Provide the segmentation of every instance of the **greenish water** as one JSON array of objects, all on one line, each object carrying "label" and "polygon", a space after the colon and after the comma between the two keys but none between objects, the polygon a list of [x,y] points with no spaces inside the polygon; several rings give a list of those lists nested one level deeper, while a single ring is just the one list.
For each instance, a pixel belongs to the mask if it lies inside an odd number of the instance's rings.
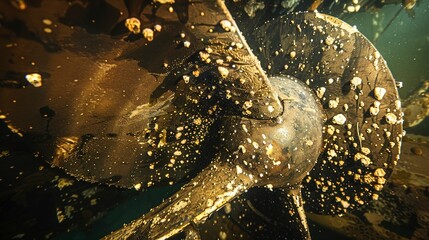
[{"label": "greenish water", "polygon": [[[357,27],[359,31],[365,35],[370,41],[374,43],[375,35],[391,22],[390,26],[381,34],[375,43],[375,46],[380,52],[386,61],[396,81],[402,82],[403,87],[399,89],[399,93],[402,100],[406,99],[412,91],[419,87],[421,82],[429,79],[429,0],[421,0],[413,10],[415,14],[409,14],[407,11],[403,10],[401,5],[388,5],[384,7],[377,13],[366,12],[349,15],[342,19],[351,25]],[[412,128],[407,129],[407,132],[422,135],[429,135],[429,119],[426,119],[420,124]],[[375,20],[378,24],[374,25]]]},{"label": "greenish water", "polygon": [[[411,18],[406,11],[402,10],[392,23],[379,38],[375,45],[387,62],[389,67],[397,81],[403,82],[403,87],[399,90],[402,98],[407,97],[411,91],[417,87],[422,80],[429,79],[429,0],[421,0],[414,10],[416,16]],[[386,26],[389,22],[402,7],[399,5],[390,5],[383,8],[378,14],[380,17],[376,19],[376,14],[367,12],[354,14],[344,20],[350,24],[357,26],[358,30],[364,34],[372,43],[377,29],[373,24],[373,20],[378,20],[381,26]]]},{"label": "greenish water", "polygon": [[123,224],[128,223],[141,216],[148,211],[162,202],[162,200],[170,196],[175,192],[179,190],[180,186],[178,183],[177,185],[170,187],[165,187],[153,188],[143,191],[127,200],[123,201],[120,205],[113,209],[105,216],[101,219],[95,222],[90,228],[84,229],[76,229],[68,233],[61,234],[55,237],[55,239],[75,240],[86,239],[99,239],[112,231],[116,230],[123,226]]}]

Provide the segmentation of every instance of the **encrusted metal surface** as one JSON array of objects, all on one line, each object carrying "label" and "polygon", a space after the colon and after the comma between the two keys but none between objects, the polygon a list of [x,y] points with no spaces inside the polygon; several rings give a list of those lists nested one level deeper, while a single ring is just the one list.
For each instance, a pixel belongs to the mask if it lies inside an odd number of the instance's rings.
[{"label": "encrusted metal surface", "polygon": [[[139,190],[153,186],[172,185],[185,180],[189,182],[162,204],[130,224],[106,237],[110,239],[166,239],[184,231],[189,238],[198,239],[208,233],[206,219],[223,207],[240,228],[252,237],[264,235],[264,226],[289,223],[291,228],[275,237],[297,236],[304,239],[310,238],[304,210],[327,214],[337,214],[352,210],[378,197],[399,158],[402,136],[402,111],[394,80],[385,62],[373,45],[354,28],[336,18],[318,13],[292,13],[270,19],[270,10],[257,6],[234,9],[234,2],[227,2],[233,11],[232,17],[223,1],[198,2],[182,1],[107,1],[87,3],[60,1],[50,4],[55,8],[35,7],[6,12],[2,20],[4,26],[0,30],[10,37],[1,39],[1,52],[8,57],[1,59],[0,99],[1,121],[10,131],[4,139],[19,142],[36,157],[64,170],[77,179]],[[279,215],[273,214],[271,206],[280,206]],[[235,236],[221,231],[219,237]],[[67,186],[73,183],[63,180],[60,185]],[[3,4],[6,9],[16,6]],[[102,13],[93,9],[104,9]]]},{"label": "encrusted metal surface", "polygon": [[[339,213],[363,204],[373,198],[376,199],[399,159],[403,123],[401,105],[394,79],[380,54],[367,39],[354,28],[338,19],[320,13],[303,14],[296,13],[268,21],[255,32],[246,34],[246,39],[255,46],[260,46],[255,52],[269,75],[291,75],[301,80],[314,90],[326,113],[326,122],[324,128],[324,150],[309,176],[304,181],[304,197],[307,203],[306,208],[313,211],[328,213]],[[264,32],[271,32],[268,37]]]}]

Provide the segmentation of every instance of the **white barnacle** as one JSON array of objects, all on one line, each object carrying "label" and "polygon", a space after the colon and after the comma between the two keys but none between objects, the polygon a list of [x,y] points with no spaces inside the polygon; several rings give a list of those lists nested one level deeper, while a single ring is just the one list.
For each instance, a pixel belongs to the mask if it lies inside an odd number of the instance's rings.
[{"label": "white barnacle", "polygon": [[325,44],[328,45],[328,46],[333,44],[335,39],[332,37],[331,36],[327,36],[325,40]]},{"label": "white barnacle", "polygon": [[370,114],[373,116],[377,115],[379,112],[380,102],[378,101],[374,101],[373,105],[370,108]]},{"label": "white barnacle", "polygon": [[329,135],[333,135],[335,133],[335,129],[332,125],[328,125],[327,128],[327,130],[326,130]]},{"label": "white barnacle", "polygon": [[401,108],[401,101],[400,100],[396,100],[395,103],[395,108],[398,110],[402,109]]},{"label": "white barnacle", "polygon": [[226,214],[227,214],[231,213],[232,209],[231,204],[230,203],[226,203],[224,207],[224,210]]},{"label": "white barnacle", "polygon": [[381,54],[376,50],[374,53],[374,55],[375,59],[379,59],[381,56]]},{"label": "white barnacle", "polygon": [[216,64],[221,65],[225,62],[224,61],[223,59],[216,59]]},{"label": "white barnacle", "polygon": [[250,100],[246,101],[245,101],[243,105],[243,107],[244,109],[248,109],[252,107],[253,105],[252,101]]},{"label": "white barnacle", "polygon": [[274,147],[272,146],[274,145],[270,144],[266,147],[266,153],[267,155],[271,155],[273,152]]},{"label": "white barnacle", "polygon": [[139,19],[133,17],[131,18],[127,18],[124,23],[126,28],[131,32],[135,34],[138,34],[140,32],[140,28],[141,24]]},{"label": "white barnacle", "polygon": [[354,5],[350,5],[348,6],[347,7],[347,11],[350,12],[356,12],[356,9]]},{"label": "white barnacle", "polygon": [[377,184],[376,185],[375,183],[374,188],[376,191],[381,191],[383,189],[383,185]]},{"label": "white barnacle", "polygon": [[334,116],[332,120],[333,123],[339,125],[343,125],[346,121],[346,117],[342,114],[338,114]]},{"label": "white barnacle", "polygon": [[274,186],[271,184],[267,184],[266,187],[267,188],[272,191],[273,191]]},{"label": "white barnacle", "polygon": [[384,177],[386,173],[384,170],[385,169],[379,168],[377,168],[374,173],[374,176],[379,177]]},{"label": "white barnacle", "polygon": [[190,78],[191,77],[187,75],[183,75],[183,79],[185,83],[189,83]]},{"label": "white barnacle", "polygon": [[161,32],[162,28],[162,26],[158,24],[157,23],[154,27],[154,30],[158,32]]},{"label": "white barnacle", "polygon": [[381,87],[375,87],[374,90],[374,97],[378,100],[382,100],[384,96],[386,93],[386,89]]},{"label": "white barnacle", "polygon": [[208,199],[207,202],[206,206],[208,207],[212,207],[214,203],[215,202],[211,199]]},{"label": "white barnacle", "polygon": [[140,184],[142,183],[136,183],[138,184],[134,184],[133,187],[136,188],[134,189],[138,191],[139,190],[140,190],[142,185]]},{"label": "white barnacle", "polygon": [[238,165],[236,165],[236,170],[237,174],[239,174],[243,173],[243,172],[242,168]]},{"label": "white barnacle", "polygon": [[144,28],[146,29],[143,29],[142,33],[145,39],[147,39],[149,41],[153,41],[154,35],[154,34],[153,30],[149,28]]},{"label": "white barnacle", "polygon": [[361,149],[362,153],[364,153],[366,155],[370,154],[370,149],[366,147],[362,147]]},{"label": "white barnacle", "polygon": [[220,74],[222,78],[227,78],[227,77],[229,74],[229,70],[227,68],[223,67],[219,66],[221,67],[218,67],[218,71]]},{"label": "white barnacle", "polygon": [[328,107],[332,109],[333,108],[337,108],[337,107],[339,103],[339,99],[338,97],[334,100],[329,100]]},{"label": "white barnacle", "polygon": [[199,118],[194,119],[193,122],[195,125],[201,125],[202,123],[202,119],[198,117]]},{"label": "white barnacle", "polygon": [[383,177],[378,177],[377,179],[377,183],[381,185],[384,185],[386,183],[386,179]]},{"label": "white barnacle", "polygon": [[318,89],[317,87],[316,93],[317,97],[321,99],[324,95],[326,91],[326,88],[324,87],[319,87]]},{"label": "white barnacle", "polygon": [[354,157],[354,160],[357,161],[361,161],[362,165],[367,166],[370,164],[371,164],[371,159],[363,154],[364,153],[356,153]]},{"label": "white barnacle", "polygon": [[213,49],[209,47],[207,47],[206,46],[205,51],[210,54],[211,53],[213,52]]},{"label": "white barnacle", "polygon": [[234,29],[231,22],[227,20],[222,20],[220,21],[220,25],[225,31],[230,32],[228,31],[233,31]]},{"label": "white barnacle", "polygon": [[210,56],[208,52],[202,51],[201,52],[200,50],[199,55],[202,61],[207,62]]},{"label": "white barnacle", "polygon": [[330,159],[334,157],[337,157],[337,154],[335,150],[334,149],[330,149],[327,151],[328,157],[328,159]]},{"label": "white barnacle", "polygon": [[179,132],[175,134],[175,137],[177,140],[181,138],[182,134],[183,133]]},{"label": "white barnacle", "polygon": [[379,108],[381,104],[379,101],[374,101],[373,106],[377,108]]},{"label": "white barnacle", "polygon": [[35,87],[41,87],[42,85],[42,76],[38,73],[30,73],[32,74],[27,74],[25,77],[27,81]]},{"label": "white barnacle", "polygon": [[247,126],[244,124],[242,124],[243,131],[244,130],[247,134],[248,131]]},{"label": "white barnacle", "polygon": [[52,25],[52,20],[48,19],[43,19],[42,22],[46,25]]},{"label": "white barnacle", "polygon": [[341,204],[343,207],[344,208],[348,208],[350,205],[350,203],[344,200],[341,200]]},{"label": "white barnacle", "polygon": [[397,122],[397,118],[395,114],[391,113],[387,113],[385,116],[385,119],[388,124],[395,124]]},{"label": "white barnacle", "polygon": [[184,40],[183,45],[185,48],[189,48],[191,44],[189,41],[185,41]]},{"label": "white barnacle", "polygon": [[362,79],[359,77],[353,77],[353,78],[350,82],[351,88],[354,90],[355,89],[362,84]]}]

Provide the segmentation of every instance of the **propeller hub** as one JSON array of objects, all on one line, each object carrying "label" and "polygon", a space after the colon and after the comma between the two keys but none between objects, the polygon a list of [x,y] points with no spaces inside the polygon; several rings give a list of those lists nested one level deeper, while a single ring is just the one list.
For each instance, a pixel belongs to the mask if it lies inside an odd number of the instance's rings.
[{"label": "propeller hub", "polygon": [[269,79],[277,92],[283,104],[284,110],[282,114],[275,119],[267,120],[259,120],[244,118],[236,118],[230,126],[236,131],[225,131],[230,132],[231,136],[225,138],[232,142],[230,146],[239,150],[234,152],[235,156],[234,158],[238,160],[240,168],[256,177],[259,185],[266,185],[274,187],[285,187],[300,184],[302,180],[313,167],[317,160],[319,154],[322,149],[322,140],[323,116],[320,104],[316,102],[313,92],[300,82],[292,77],[273,77]]}]

